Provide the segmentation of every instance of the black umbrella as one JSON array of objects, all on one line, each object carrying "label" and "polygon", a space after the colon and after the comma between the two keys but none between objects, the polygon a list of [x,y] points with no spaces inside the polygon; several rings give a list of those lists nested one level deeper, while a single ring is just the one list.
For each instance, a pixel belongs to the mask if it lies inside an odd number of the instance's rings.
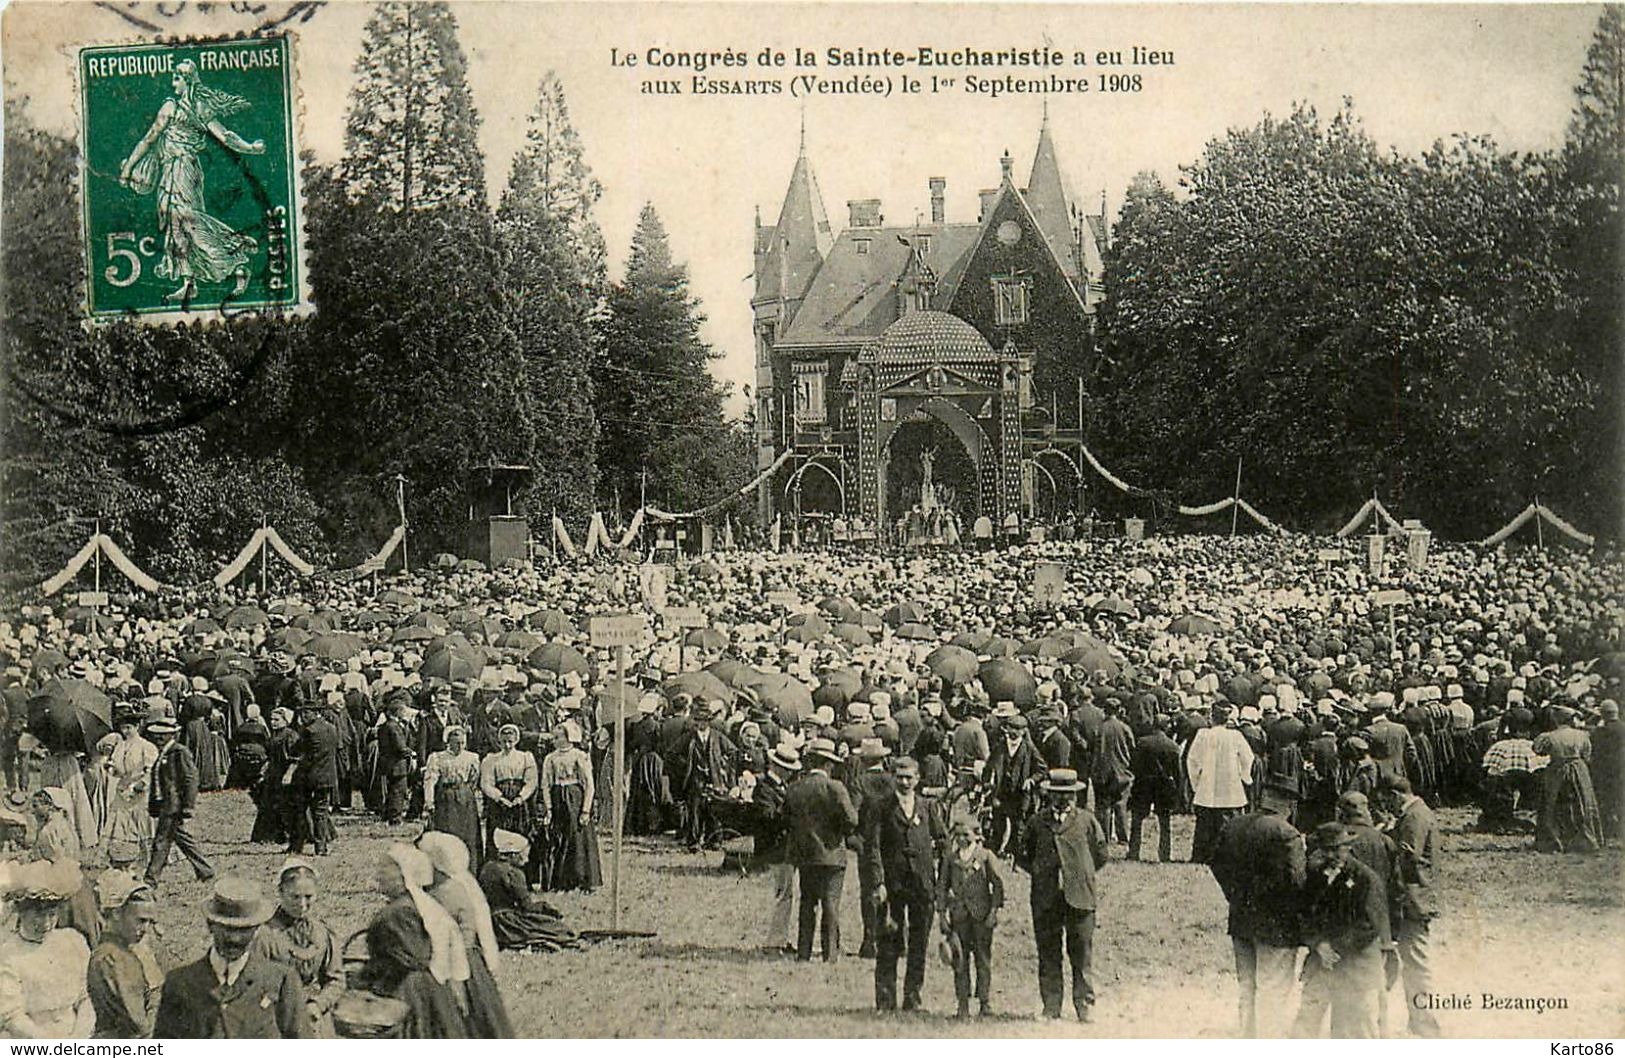
[{"label": "black umbrella", "polygon": [[75,679],[54,679],[46,683],[29,701],[28,730],[44,744],[55,751],[93,753],[96,743],[112,730],[111,707],[110,699],[86,681]]}]

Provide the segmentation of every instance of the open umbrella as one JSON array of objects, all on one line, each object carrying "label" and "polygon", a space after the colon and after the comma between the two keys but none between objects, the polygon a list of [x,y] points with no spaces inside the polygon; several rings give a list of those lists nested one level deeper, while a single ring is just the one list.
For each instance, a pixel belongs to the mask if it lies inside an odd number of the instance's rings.
[{"label": "open umbrella", "polygon": [[986,644],[991,637],[991,633],[979,631],[967,631],[956,634],[951,640],[949,644],[967,649],[973,652],[980,652],[982,647]]},{"label": "open umbrella", "polygon": [[455,569],[458,562],[457,555],[442,552],[435,555],[432,561],[432,564],[436,569],[447,570]]},{"label": "open umbrella", "polygon": [[304,652],[326,660],[346,661],[367,649],[365,642],[359,637],[351,634],[326,632],[317,635],[304,645]]},{"label": "open umbrella", "polygon": [[924,609],[919,604],[909,601],[905,601],[894,604],[882,614],[882,618],[885,623],[895,628],[908,623],[922,623],[928,618]]},{"label": "open umbrella", "polygon": [[880,614],[867,610],[860,610],[852,622],[873,633],[884,631],[885,624]]},{"label": "open umbrella", "polygon": [[828,634],[831,627],[828,621],[816,614],[806,613],[792,614],[785,622],[787,627],[794,627],[807,628],[816,637],[821,637]]},{"label": "open umbrella", "polygon": [[834,596],[830,596],[820,600],[817,609],[838,621],[847,622],[856,622],[860,613],[859,608],[851,600]]},{"label": "open umbrella", "polygon": [[296,615],[290,623],[295,627],[315,633],[332,632],[335,626],[326,616],[312,613]]},{"label": "open umbrella", "polygon": [[33,672],[38,675],[47,676],[61,669],[67,668],[69,664],[69,659],[59,651],[53,648],[46,648],[35,653],[31,659]]},{"label": "open umbrella", "polygon": [[263,610],[258,607],[245,605],[236,607],[226,613],[224,617],[224,628],[229,629],[249,629],[259,626],[267,626],[270,622],[269,615]]},{"label": "open umbrella", "polygon": [[1074,648],[1060,657],[1066,663],[1084,667],[1091,671],[1104,670],[1110,676],[1114,677],[1120,674],[1121,668],[1118,662],[1101,646],[1082,646]]},{"label": "open umbrella", "polygon": [[701,700],[720,699],[731,703],[735,698],[735,690],[711,672],[702,670],[681,673],[665,681],[661,688],[668,698],[679,693],[685,693]]},{"label": "open umbrella", "polygon": [[494,640],[496,646],[506,649],[518,649],[530,652],[543,644],[543,640],[536,634],[521,630],[513,630],[500,633]]},{"label": "open umbrella", "polygon": [[1121,598],[1113,596],[1107,596],[1096,601],[1089,607],[1092,611],[1122,617],[1134,617],[1139,615],[1133,604]]},{"label": "open umbrella", "polygon": [[722,571],[720,567],[709,561],[702,560],[689,567],[689,574],[700,579],[716,579],[721,577]]},{"label": "open umbrella", "polygon": [[612,680],[609,684],[598,688],[594,692],[595,699],[598,704],[598,715],[600,722],[613,722],[620,693],[624,692],[624,706],[628,718],[636,719],[639,700],[644,692],[634,685]]},{"label": "open umbrella", "polygon": [[426,627],[408,625],[396,629],[391,636],[391,641],[396,643],[407,642],[430,642],[440,637],[436,632]]},{"label": "open umbrella", "polygon": [[541,610],[530,615],[527,622],[531,628],[549,636],[569,636],[577,634],[578,630],[573,620],[564,611],[550,608]]},{"label": "open umbrella", "polygon": [[590,667],[585,657],[578,651],[567,644],[556,642],[549,642],[531,652],[527,659],[527,665],[538,670],[551,671],[561,675],[571,672],[586,674]]},{"label": "open umbrella", "polygon": [[979,668],[977,657],[968,649],[962,646],[947,644],[937,648],[928,655],[925,662],[928,668],[937,676],[947,682],[956,685],[966,683],[977,675]]},{"label": "open umbrella", "polygon": [[457,564],[456,569],[460,572],[478,572],[485,571],[487,567],[484,562],[474,559],[462,559]]},{"label": "open umbrella", "polygon": [[506,633],[506,628],[501,621],[490,617],[484,617],[458,623],[452,623],[452,627],[465,636],[472,636],[477,634],[487,641],[494,642]]},{"label": "open umbrella", "polygon": [[221,627],[215,620],[205,617],[196,618],[184,625],[182,630],[185,635],[203,635],[222,631]]},{"label": "open umbrella", "polygon": [[1043,658],[1059,658],[1073,648],[1073,644],[1066,640],[1055,636],[1047,636],[1027,641],[1018,649],[1017,656],[1025,656]]},{"label": "open umbrella", "polygon": [[690,630],[685,636],[684,645],[707,650],[718,650],[726,647],[730,641],[728,636],[716,628],[707,627]]},{"label": "open umbrella", "polygon": [[483,610],[471,607],[460,607],[450,610],[446,615],[447,622],[454,627],[458,627],[481,620],[487,616]]},{"label": "open umbrella", "polygon": [[938,637],[937,632],[928,625],[915,621],[903,623],[896,628],[895,635],[899,638],[920,641],[935,641]]},{"label": "open umbrella", "polygon": [[475,647],[467,637],[457,632],[452,632],[437,637],[430,642],[427,651],[435,651],[447,649],[452,649],[465,652],[473,656],[482,657],[486,656],[483,648]]},{"label": "open umbrella", "polygon": [[405,625],[427,628],[439,635],[445,635],[452,629],[445,617],[431,611],[424,610],[413,614],[406,620]]},{"label": "open umbrella", "polygon": [[835,638],[851,646],[858,647],[873,646],[873,638],[868,630],[857,624],[843,622],[834,626],[831,633]]},{"label": "open umbrella", "polygon": [[1021,647],[1019,642],[1010,638],[998,636],[989,636],[982,644],[978,650],[978,654],[985,654],[992,658],[1011,658],[1017,655]]},{"label": "open umbrella", "polygon": [[416,597],[406,592],[393,588],[382,591],[375,599],[376,604],[381,608],[390,609],[411,613],[421,609],[421,603]]},{"label": "open umbrella", "polygon": [[53,679],[45,684],[29,701],[28,730],[45,745],[55,751],[93,753],[97,742],[112,730],[110,699],[86,681],[75,679]]},{"label": "open umbrella", "polygon": [[762,705],[774,712],[779,723],[785,726],[793,726],[812,713],[814,707],[811,691],[802,683],[793,677],[783,674],[772,674],[755,690]]},{"label": "open umbrella", "polygon": [[349,613],[344,623],[351,628],[363,628],[383,624],[393,624],[394,620],[393,616],[378,609],[365,608]]},{"label": "open umbrella", "polygon": [[432,652],[425,660],[421,669],[422,676],[426,678],[434,677],[448,681],[467,680],[476,680],[484,667],[482,659],[477,660],[460,651],[451,648]]},{"label": "open umbrella", "polygon": [[275,630],[267,636],[266,642],[274,648],[296,652],[300,650],[313,638],[313,634],[303,629],[291,626],[287,626]]},{"label": "open umbrella", "polygon": [[190,674],[201,676],[211,680],[216,680],[228,674],[235,674],[250,678],[257,674],[257,669],[254,663],[249,657],[234,649],[223,647],[200,656],[189,667]]},{"label": "open umbrella", "polygon": [[761,673],[735,658],[720,658],[705,666],[705,671],[710,672],[730,687],[741,688],[759,683],[763,677]]},{"label": "open umbrella", "polygon": [[855,691],[840,683],[823,682],[813,690],[811,698],[814,705],[819,707],[827,706],[838,712],[849,704]]},{"label": "open umbrella", "polygon": [[1168,631],[1174,634],[1188,636],[1198,636],[1215,634],[1220,630],[1220,626],[1214,621],[1204,616],[1195,614],[1188,614],[1173,618],[1168,627]]},{"label": "open umbrella", "polygon": [[994,658],[980,664],[979,677],[991,700],[995,702],[1009,700],[1022,707],[1030,706],[1036,702],[1036,680],[1022,663],[1012,658]]},{"label": "open umbrella", "polygon": [[804,625],[788,627],[784,633],[783,638],[785,642],[808,643],[813,643],[822,639],[827,631],[827,625],[824,632],[815,631],[816,626]]},{"label": "open umbrella", "polygon": [[313,612],[309,605],[297,599],[283,598],[275,601],[266,607],[268,613],[290,617]]}]

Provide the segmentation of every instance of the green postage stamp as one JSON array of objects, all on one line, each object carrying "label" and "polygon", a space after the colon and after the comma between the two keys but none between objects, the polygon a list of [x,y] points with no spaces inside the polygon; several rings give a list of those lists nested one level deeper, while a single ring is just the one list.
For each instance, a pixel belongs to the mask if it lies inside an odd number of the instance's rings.
[{"label": "green postage stamp", "polygon": [[81,127],[81,190],[86,258],[86,308],[93,321],[132,317],[146,322],[174,322],[263,310],[292,311],[303,307],[304,297],[293,68],[289,37],[280,35],[226,40],[91,47],[80,50],[77,65]]}]

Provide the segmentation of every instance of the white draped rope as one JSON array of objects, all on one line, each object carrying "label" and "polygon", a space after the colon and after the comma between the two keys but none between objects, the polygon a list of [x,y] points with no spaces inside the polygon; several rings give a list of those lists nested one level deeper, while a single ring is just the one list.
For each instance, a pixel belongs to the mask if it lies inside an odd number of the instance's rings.
[{"label": "white draped rope", "polygon": [[608,548],[612,546],[602,514],[595,511],[590,520],[585,540],[582,546],[582,554],[589,556],[595,554],[600,547]]},{"label": "white draped rope", "polygon": [[[1244,500],[1229,497],[1200,506],[1179,505],[1176,509],[1178,513],[1185,516],[1196,517],[1211,515],[1230,509],[1233,505],[1237,505],[1262,526],[1272,532],[1285,532],[1281,527],[1260,513]],[[1087,462],[1101,476],[1119,490],[1132,495],[1148,495],[1147,490],[1136,488],[1119,479],[1104,467],[1087,447],[1080,442],[1080,448]]]},{"label": "white draped rope", "polygon": [[575,556],[576,548],[560,516],[554,515],[552,519],[552,531],[555,539],[559,546],[567,556]]},{"label": "white draped rope", "polygon": [[1377,515],[1390,530],[1399,531],[1403,529],[1401,522],[1393,516],[1379,500],[1374,497],[1366,501],[1359,510],[1335,535],[1340,539],[1346,538],[1358,530],[1372,514]]},{"label": "white draped rope", "polygon": [[644,509],[639,508],[634,514],[623,535],[619,545],[621,549],[630,549],[641,531],[645,515]]},{"label": "white draped rope", "polygon": [[644,508],[650,517],[658,521],[666,522],[701,517],[718,509],[732,500],[756,488],[787,462],[793,456],[793,451],[787,449],[776,460],[753,479],[718,501],[703,507],[685,513],[673,513],[651,506]]},{"label": "white draped rope", "polygon": [[274,528],[263,526],[257,529],[235,559],[220,571],[212,580],[217,587],[224,587],[239,576],[246,568],[262,547],[269,546],[292,568],[302,576],[310,576],[315,568],[295,553]]},{"label": "white draped rope", "polygon": [[1498,546],[1514,534],[1533,518],[1539,517],[1583,546],[1590,547],[1594,545],[1596,538],[1582,532],[1543,505],[1536,503],[1531,503],[1498,532],[1479,542],[1479,547],[1492,548]]},{"label": "white draped rope", "polygon": [[96,533],[69,561],[64,569],[41,585],[42,595],[51,596],[71,582],[99,550],[134,586],[143,591],[154,593],[160,589],[160,583],[138,568],[106,534]]},{"label": "white draped rope", "polygon": [[377,572],[383,570],[389,558],[401,545],[404,541],[406,530],[405,525],[398,525],[378,552],[366,559],[355,568],[356,572],[367,573]]}]

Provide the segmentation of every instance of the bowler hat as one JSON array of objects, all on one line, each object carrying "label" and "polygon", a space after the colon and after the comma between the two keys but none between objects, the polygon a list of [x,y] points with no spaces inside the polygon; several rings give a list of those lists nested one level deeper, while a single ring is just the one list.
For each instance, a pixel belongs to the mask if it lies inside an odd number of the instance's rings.
[{"label": "bowler hat", "polygon": [[1079,781],[1077,772],[1073,769],[1063,768],[1049,769],[1047,778],[1042,784],[1042,789],[1048,792],[1077,792],[1084,789],[1084,784]]},{"label": "bowler hat", "polygon": [[1318,826],[1314,832],[1314,842],[1315,847],[1326,849],[1352,844],[1355,839],[1353,831],[1343,823],[1337,822],[1327,822]]}]

